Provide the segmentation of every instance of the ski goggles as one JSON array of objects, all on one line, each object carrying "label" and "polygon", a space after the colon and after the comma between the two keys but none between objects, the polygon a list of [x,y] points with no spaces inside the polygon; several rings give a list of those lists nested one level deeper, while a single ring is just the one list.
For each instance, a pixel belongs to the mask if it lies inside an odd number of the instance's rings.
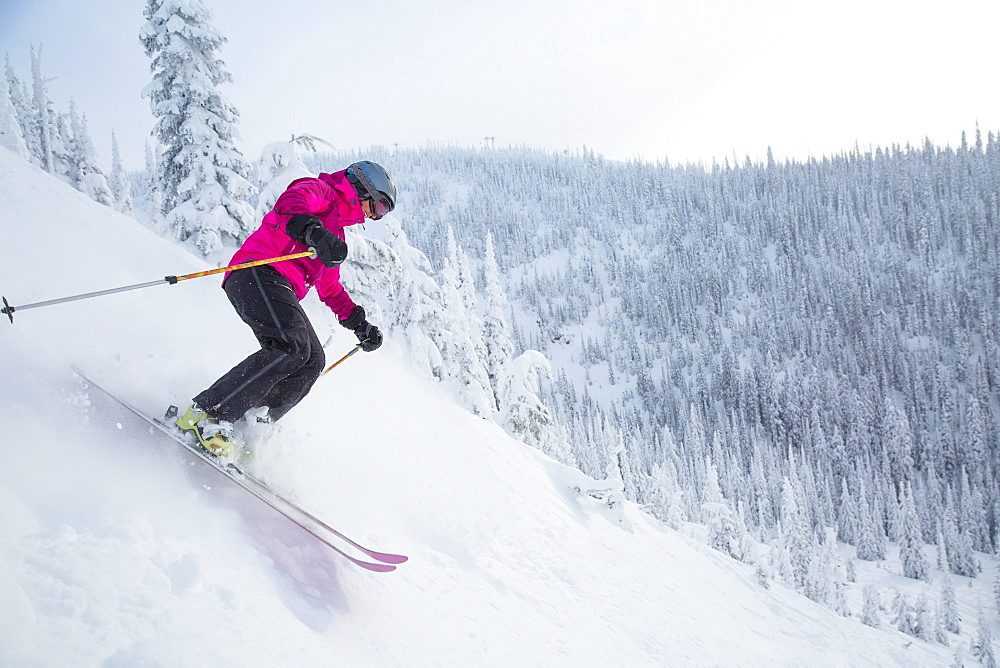
[{"label": "ski goggles", "polygon": [[380,193],[378,193],[378,198],[374,197],[370,199],[370,206],[374,221],[380,219],[385,215],[392,211],[393,207],[389,199]]}]

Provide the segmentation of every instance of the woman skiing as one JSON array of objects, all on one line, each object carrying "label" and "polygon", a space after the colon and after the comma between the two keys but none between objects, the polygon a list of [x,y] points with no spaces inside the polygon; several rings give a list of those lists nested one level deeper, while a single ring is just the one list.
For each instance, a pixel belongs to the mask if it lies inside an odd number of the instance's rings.
[{"label": "woman skiing", "polygon": [[203,447],[214,455],[228,457],[233,452],[230,440],[232,424],[252,408],[267,407],[270,421],[279,420],[306,395],[324,369],[325,357],[321,343],[299,302],[314,285],[320,298],[338,317],[340,324],[356,333],[360,348],[368,353],[381,346],[382,332],[367,320],[363,306],[356,305],[340,283],[340,265],[349,254],[343,228],[371,219],[378,220],[395,208],[397,191],[388,173],[377,163],[362,160],[339,172],[298,179],[288,186],[255,232],[251,234],[232,258],[233,264],[266,259],[313,249],[315,256],[231,271],[222,284],[238,315],[250,326],[262,347],[193,398],[193,404],[175,422],[180,429],[193,432]]}]

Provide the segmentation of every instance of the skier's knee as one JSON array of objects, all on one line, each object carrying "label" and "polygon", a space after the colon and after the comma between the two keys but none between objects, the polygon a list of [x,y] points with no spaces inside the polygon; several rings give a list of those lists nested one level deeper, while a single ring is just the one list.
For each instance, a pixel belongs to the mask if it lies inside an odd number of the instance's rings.
[{"label": "skier's knee", "polygon": [[318,351],[314,348],[310,357],[304,366],[304,370],[308,372],[308,374],[314,378],[318,378],[322,373],[325,367],[325,357],[321,347]]},{"label": "skier's knee", "polygon": [[287,337],[283,339],[270,339],[264,343],[266,347],[284,354],[280,364],[289,373],[301,370],[308,365],[315,356],[309,340],[302,340]]}]

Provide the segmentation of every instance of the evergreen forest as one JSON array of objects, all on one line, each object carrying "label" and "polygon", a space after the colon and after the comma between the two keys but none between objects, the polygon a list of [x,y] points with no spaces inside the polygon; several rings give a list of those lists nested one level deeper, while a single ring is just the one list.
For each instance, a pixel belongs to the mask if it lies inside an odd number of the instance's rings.
[{"label": "evergreen forest", "polygon": [[[587,150],[573,155],[522,148],[373,148],[363,154],[388,166],[402,189],[401,222],[410,240],[438,266],[446,265],[450,237],[473,258],[482,258],[490,235],[510,303],[515,347],[541,351],[552,363],[552,376],[542,383],[541,398],[552,412],[554,439],[545,449],[598,479],[620,479],[624,494],[671,523],[716,521],[720,505],[759,540],[792,543],[784,534],[801,530],[815,549],[831,528],[865,560],[883,558],[887,539],[901,543],[914,525],[920,541],[938,545],[947,570],[974,577],[978,567],[971,550],[994,552],[1000,540],[1000,493],[996,479],[1000,436],[1000,315],[1000,137],[977,131],[956,148],[925,144],[863,149],[823,159],[688,165],[611,162]],[[312,157],[316,169],[330,169],[363,156],[347,153]]]}]

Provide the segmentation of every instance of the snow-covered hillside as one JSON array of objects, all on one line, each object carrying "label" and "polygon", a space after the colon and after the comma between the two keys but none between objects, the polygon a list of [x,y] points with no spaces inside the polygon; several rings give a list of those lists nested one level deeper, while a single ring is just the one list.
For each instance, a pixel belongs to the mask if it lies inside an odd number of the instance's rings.
[{"label": "snow-covered hillside", "polygon": [[[498,427],[461,409],[432,382],[414,376],[391,337],[379,352],[355,356],[322,380],[259,449],[255,466],[273,485],[348,534],[377,548],[407,553],[411,560],[393,574],[370,574],[339,559],[232,491],[189,470],[175,451],[83,387],[69,367],[76,364],[150,413],[183,403],[256,346],[251,334],[232,312],[215,276],[14,314],[15,324],[0,323],[0,666],[130,665],[430,665],[618,665],[948,665],[953,653],[894,631],[873,629],[811,602],[778,582],[763,588],[751,569],[661,525],[632,504],[616,512],[584,493],[588,478],[507,437]],[[197,258],[0,149],[0,210],[3,214],[0,290],[14,305],[148,281],[206,268]],[[353,342],[311,296],[306,302],[333,359],[349,349]]]}]

